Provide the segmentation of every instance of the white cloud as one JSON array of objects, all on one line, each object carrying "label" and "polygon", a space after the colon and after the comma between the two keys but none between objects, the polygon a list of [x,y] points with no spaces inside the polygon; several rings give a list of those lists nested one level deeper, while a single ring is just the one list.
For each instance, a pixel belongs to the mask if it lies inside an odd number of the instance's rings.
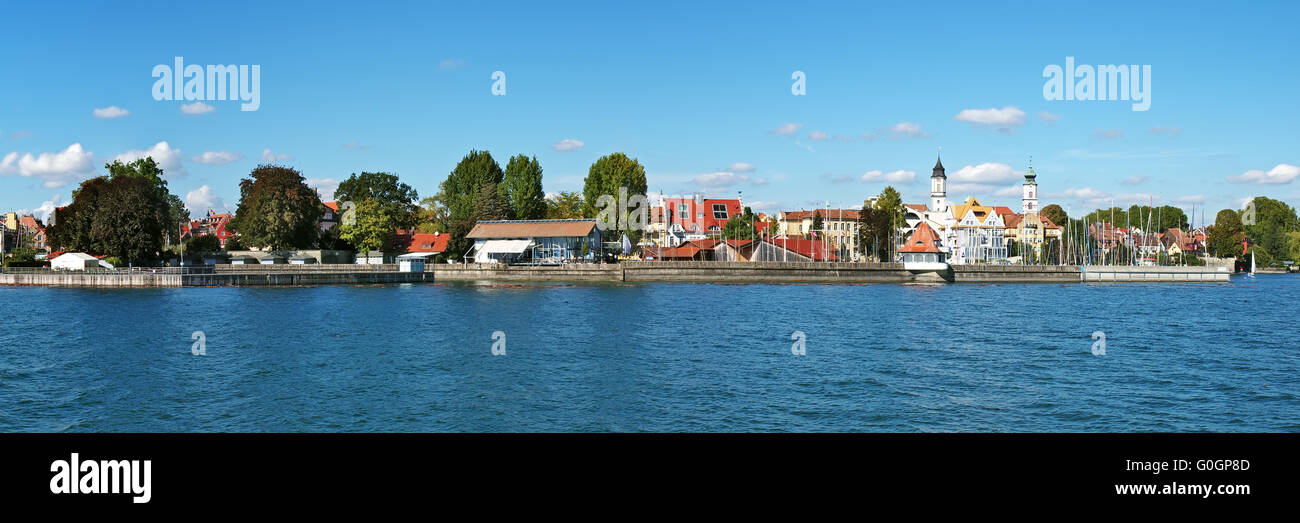
[{"label": "white cloud", "polygon": [[18,152],[12,152],[4,156],[0,163],[0,175],[16,174],[26,177],[36,177],[42,179],[44,188],[58,188],[68,183],[82,180],[91,176],[95,168],[93,153],[84,150],[80,143],[74,143],[61,152],[55,153],[41,153],[35,157],[29,153],[20,156]]},{"label": "white cloud", "polygon": [[574,151],[581,149],[586,144],[578,139],[566,138],[555,143],[550,147],[554,150],[563,152]]},{"label": "white cloud", "polygon": [[317,179],[309,178],[304,181],[308,186],[317,189],[319,196],[322,201],[329,201],[333,200],[335,192],[339,184],[338,180],[331,178],[321,178]]},{"label": "white cloud", "polygon": [[900,122],[890,127],[891,136],[896,137],[925,137],[930,136],[923,130],[921,125],[913,122]]},{"label": "white cloud", "polygon": [[209,185],[204,185],[196,189],[188,192],[185,197],[185,205],[191,216],[202,216],[209,210],[214,210],[221,211],[227,209],[223,199],[219,196],[215,195],[212,189]]},{"label": "white cloud", "polygon": [[164,171],[164,176],[168,179],[185,175],[186,172],[182,164],[182,157],[181,150],[171,148],[167,141],[160,141],[147,150],[131,150],[118,155],[113,159],[127,163],[150,156]]},{"label": "white cloud", "polygon": [[95,108],[92,112],[95,118],[108,119],[123,117],[129,115],[131,111],[115,106],[111,106],[103,108]]},{"label": "white cloud", "polygon": [[1061,116],[1059,115],[1044,111],[1040,111],[1042,112],[1037,113],[1037,117],[1041,120],[1050,124],[1053,124],[1061,120]]},{"label": "white cloud", "polygon": [[226,151],[209,151],[191,158],[192,162],[208,165],[222,165],[234,162],[242,159],[243,155],[239,153]]},{"label": "white cloud", "polygon": [[37,209],[24,209],[15,212],[20,216],[30,214],[48,225],[48,217],[55,209],[63,204],[62,195],[56,194],[49,200],[43,202]]},{"label": "white cloud", "polygon": [[743,162],[737,162],[723,170],[733,172],[752,172],[756,170],[755,166],[751,164]]},{"label": "white cloud", "polygon": [[994,108],[984,109],[964,109],[955,116],[953,120],[998,127],[1006,127],[1022,125],[1025,121],[1025,112],[1013,106],[1007,106],[1001,109]]},{"label": "white cloud", "polygon": [[878,182],[905,183],[913,181],[916,176],[916,171],[898,170],[886,173],[880,170],[872,170],[861,175],[860,179],[864,182]]},{"label": "white cloud", "polygon": [[950,181],[958,183],[994,183],[1015,180],[1021,176],[1008,164],[993,162],[988,162],[975,165],[967,165],[948,175]]},{"label": "white cloud", "polygon": [[1124,185],[1138,185],[1147,181],[1150,177],[1143,175],[1137,175],[1130,177],[1123,180],[1120,183]]},{"label": "white cloud", "polygon": [[785,123],[768,132],[771,134],[787,136],[796,134],[803,125],[799,123]]},{"label": "white cloud", "polygon": [[1227,181],[1234,183],[1255,184],[1283,184],[1290,183],[1300,175],[1300,168],[1294,165],[1284,164],[1279,164],[1267,172],[1260,170],[1250,170],[1240,175],[1232,176],[1227,177]]},{"label": "white cloud", "polygon": [[826,141],[829,137],[828,133],[821,131],[813,131],[809,133],[809,138],[815,141]]},{"label": "white cloud", "polygon": [[181,105],[181,112],[188,115],[196,115],[208,113],[214,111],[216,107],[197,101],[196,102]]},{"label": "white cloud", "polygon": [[273,153],[271,149],[265,147],[260,156],[261,161],[267,163],[274,163],[284,161],[292,161],[294,158],[290,155]]},{"label": "white cloud", "polygon": [[738,175],[734,173],[725,171],[699,175],[692,180],[699,185],[708,188],[724,188],[748,181],[748,177],[744,175]]},{"label": "white cloud", "polygon": [[465,64],[465,60],[458,58],[442,60],[438,65],[438,70],[453,70],[462,68]]}]

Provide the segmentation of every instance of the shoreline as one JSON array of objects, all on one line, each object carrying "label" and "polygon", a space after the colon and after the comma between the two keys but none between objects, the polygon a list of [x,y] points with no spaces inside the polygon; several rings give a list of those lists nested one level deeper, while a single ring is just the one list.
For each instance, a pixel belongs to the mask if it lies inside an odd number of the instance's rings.
[{"label": "shoreline", "polygon": [[1227,283],[1233,274],[1225,267],[1042,266],[956,265],[944,270],[910,270],[901,263],[733,262],[631,262],[615,264],[578,264],[550,266],[472,265],[426,265],[424,272],[400,272],[397,265],[222,265],[211,267],[93,271],[6,270],[0,273],[0,286],[147,287],[356,285],[445,282],[604,282],[611,283],[666,282],[746,284],[751,283],[906,284],[1021,283]]}]

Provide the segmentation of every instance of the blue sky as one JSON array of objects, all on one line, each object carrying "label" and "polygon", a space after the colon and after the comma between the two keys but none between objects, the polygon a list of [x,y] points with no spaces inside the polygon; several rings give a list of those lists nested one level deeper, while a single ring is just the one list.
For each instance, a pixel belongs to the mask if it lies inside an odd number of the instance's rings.
[{"label": "blue sky", "polygon": [[[172,188],[198,211],[236,207],[239,180],[265,158],[296,167],[328,194],[337,181],[362,170],[396,172],[423,195],[430,195],[469,149],[488,149],[502,164],[513,153],[536,155],[544,168],[546,191],[579,190],[589,165],[602,154],[623,151],[646,165],[651,192],[735,196],[763,211],[805,209],[826,205],[853,207],[891,183],[911,202],[926,201],[930,169],[940,146],[950,178],[950,200],[971,196],[1020,209],[1018,183],[1031,155],[1044,200],[1073,210],[1148,201],[1208,209],[1237,208],[1243,198],[1262,194],[1300,206],[1299,37],[1293,26],[1300,13],[1295,3],[929,3],[699,3],[326,2],[194,3],[25,3],[8,7],[0,46],[0,210],[33,210],[66,204],[79,181],[102,173],[104,163],[122,155],[163,157]],[[154,101],[152,69],[181,55],[187,64],[260,65],[260,109],[244,112],[236,101],[206,101],[206,113],[186,114],[182,101]],[[1133,112],[1130,102],[1044,100],[1044,66],[1064,64],[1068,55],[1078,64],[1151,65],[1151,109]],[[506,73],[506,96],[492,96],[493,71]],[[806,95],[790,93],[795,70],[806,74]]]}]

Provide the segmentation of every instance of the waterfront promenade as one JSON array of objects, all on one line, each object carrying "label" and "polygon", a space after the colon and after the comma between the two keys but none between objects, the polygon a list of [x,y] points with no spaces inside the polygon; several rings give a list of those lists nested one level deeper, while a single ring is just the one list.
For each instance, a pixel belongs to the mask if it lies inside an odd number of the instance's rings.
[{"label": "waterfront promenade", "polygon": [[0,285],[123,287],[177,287],[421,283],[440,281],[562,282],[664,282],[745,283],[1063,283],[1094,282],[1227,282],[1232,274],[1225,268],[1205,267],[1043,266],[998,265],[956,265],[945,271],[915,271],[905,269],[902,263],[728,262],[629,262],[617,264],[571,264],[555,266],[537,266],[429,264],[423,272],[399,272],[397,264],[371,265],[331,264],[305,265],[225,265],[191,268],[142,268],[83,271],[53,271],[46,269],[7,269],[0,273]]}]

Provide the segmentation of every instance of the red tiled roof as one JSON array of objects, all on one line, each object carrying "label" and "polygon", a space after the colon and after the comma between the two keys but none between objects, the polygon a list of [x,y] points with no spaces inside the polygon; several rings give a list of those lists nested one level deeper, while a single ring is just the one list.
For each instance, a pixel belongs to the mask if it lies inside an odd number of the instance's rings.
[{"label": "red tiled roof", "polygon": [[338,212],[339,208],[338,202],[322,202],[324,206],[325,206],[334,211],[334,212]]},{"label": "red tiled roof", "polygon": [[407,253],[418,252],[427,252],[440,253],[446,250],[450,236],[446,234],[432,233],[426,233],[404,234],[400,230],[396,241]]},{"label": "red tiled roof", "polygon": [[527,220],[525,221],[500,221],[478,222],[465,237],[474,239],[503,238],[565,237],[584,237],[589,235],[596,225],[596,220]]},{"label": "red tiled roof", "polygon": [[899,252],[906,253],[937,253],[942,252],[938,246],[939,237],[931,227],[923,221],[915,230],[911,236],[907,239],[904,246],[899,249]]},{"label": "red tiled roof", "polygon": [[775,246],[806,257],[810,258],[815,261],[835,261],[838,259],[834,248],[830,247],[826,242],[819,240],[798,239],[793,237],[785,239],[773,239],[767,238],[762,240]]},{"label": "red tiled roof", "polygon": [[647,255],[659,259],[692,259],[702,250],[697,247],[689,246],[683,246],[681,247],[668,247],[656,249],[650,248],[646,250]]},{"label": "red tiled roof", "polygon": [[994,206],[994,213],[1000,215],[1015,214],[1011,209],[1005,206]]},{"label": "red tiled roof", "polygon": [[784,214],[786,220],[795,220],[812,219],[816,213],[820,213],[824,220],[858,220],[860,210],[850,209],[818,209],[811,211],[786,211]]},{"label": "red tiled roof", "polygon": [[927,204],[905,204],[904,206],[911,209],[919,211],[924,211],[928,210]]}]

